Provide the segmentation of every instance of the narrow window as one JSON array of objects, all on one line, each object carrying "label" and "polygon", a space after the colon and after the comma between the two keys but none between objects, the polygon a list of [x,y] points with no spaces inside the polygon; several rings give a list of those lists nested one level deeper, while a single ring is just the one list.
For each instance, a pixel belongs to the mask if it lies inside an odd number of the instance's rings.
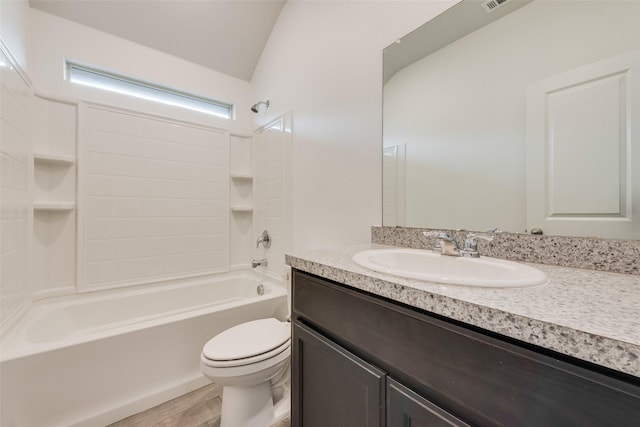
[{"label": "narrow window", "polygon": [[224,118],[231,119],[233,114],[233,105],[198,96],[137,80],[110,72],[67,61],[67,77],[71,82],[140,98],[169,105],[176,106]]}]

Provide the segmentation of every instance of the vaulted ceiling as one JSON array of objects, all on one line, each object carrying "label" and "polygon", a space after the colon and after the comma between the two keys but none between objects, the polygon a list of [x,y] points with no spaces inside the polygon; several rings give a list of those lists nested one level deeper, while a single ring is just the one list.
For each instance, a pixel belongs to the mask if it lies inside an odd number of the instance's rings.
[{"label": "vaulted ceiling", "polygon": [[29,0],[30,7],[76,22],[184,59],[243,80],[250,81],[266,43],[286,0]]}]

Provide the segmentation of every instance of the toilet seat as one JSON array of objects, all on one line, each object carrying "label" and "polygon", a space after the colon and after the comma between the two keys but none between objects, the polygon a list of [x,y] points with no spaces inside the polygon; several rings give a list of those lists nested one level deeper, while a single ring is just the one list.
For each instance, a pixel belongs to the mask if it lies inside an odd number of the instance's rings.
[{"label": "toilet seat", "polygon": [[214,337],[205,344],[202,353],[202,362],[211,367],[226,367],[241,366],[260,362],[276,356],[289,348],[291,344],[291,331],[289,322],[282,322],[274,318],[268,318],[247,322],[228,329]]},{"label": "toilet seat", "polygon": [[208,359],[203,351],[201,359],[203,364],[210,367],[217,368],[234,367],[248,365],[258,363],[272,358],[288,350],[291,344],[290,340],[275,349],[265,353],[242,359],[228,360],[224,361]]}]

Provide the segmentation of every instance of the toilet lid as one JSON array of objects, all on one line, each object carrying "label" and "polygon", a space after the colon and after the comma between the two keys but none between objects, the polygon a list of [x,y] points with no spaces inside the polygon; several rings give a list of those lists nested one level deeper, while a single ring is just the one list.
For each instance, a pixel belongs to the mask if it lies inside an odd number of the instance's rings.
[{"label": "toilet lid", "polygon": [[203,354],[207,359],[220,361],[244,359],[268,352],[286,343],[290,338],[291,333],[290,324],[287,322],[282,322],[274,318],[251,321],[241,324],[228,329],[217,335],[206,343],[203,349]]}]

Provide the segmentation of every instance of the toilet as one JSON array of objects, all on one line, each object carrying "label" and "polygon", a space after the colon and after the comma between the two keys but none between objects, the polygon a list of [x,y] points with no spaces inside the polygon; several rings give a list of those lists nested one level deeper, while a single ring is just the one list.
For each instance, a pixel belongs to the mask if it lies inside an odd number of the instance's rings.
[{"label": "toilet", "polygon": [[267,427],[288,416],[290,408],[289,377],[291,348],[291,323],[273,318],[267,318],[243,323],[226,330],[209,340],[202,349],[200,364],[202,373],[213,382],[223,386],[221,417],[221,427]]}]

